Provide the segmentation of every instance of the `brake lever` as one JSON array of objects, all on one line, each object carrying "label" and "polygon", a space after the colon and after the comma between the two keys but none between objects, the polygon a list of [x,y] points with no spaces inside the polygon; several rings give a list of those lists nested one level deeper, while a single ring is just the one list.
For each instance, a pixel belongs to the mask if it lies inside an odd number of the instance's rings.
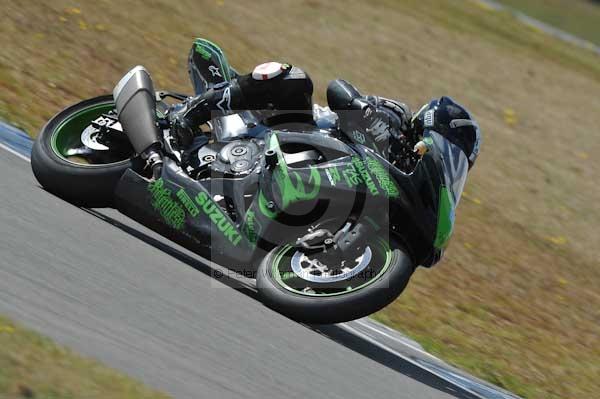
[{"label": "brake lever", "polygon": [[162,100],[167,97],[169,97],[182,101],[186,100],[186,99],[191,96],[188,96],[184,94],[166,91],[157,91],[155,92],[156,100],[157,102]]}]

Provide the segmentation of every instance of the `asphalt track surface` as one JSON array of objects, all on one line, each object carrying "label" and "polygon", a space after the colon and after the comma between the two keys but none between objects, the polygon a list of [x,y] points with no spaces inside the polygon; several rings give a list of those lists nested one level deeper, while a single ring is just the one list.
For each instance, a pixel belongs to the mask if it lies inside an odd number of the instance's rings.
[{"label": "asphalt track surface", "polygon": [[0,233],[0,312],[85,355],[96,359],[176,398],[498,398],[513,397],[488,385],[482,385],[427,354],[392,331],[365,320],[329,326],[304,326],[270,310],[257,301],[253,281],[214,273],[225,269],[204,263],[201,258],[110,209],[88,210],[76,207],[44,191],[32,175],[27,157],[9,152],[0,147]]}]

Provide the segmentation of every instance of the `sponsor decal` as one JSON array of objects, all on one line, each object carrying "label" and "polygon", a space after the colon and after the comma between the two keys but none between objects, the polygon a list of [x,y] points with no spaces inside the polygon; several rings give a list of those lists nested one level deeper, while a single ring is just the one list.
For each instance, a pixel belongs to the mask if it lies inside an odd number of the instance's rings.
[{"label": "sponsor decal", "polygon": [[166,188],[164,180],[161,178],[148,184],[148,191],[152,194],[151,202],[152,206],[161,216],[167,225],[175,229],[179,230],[183,228],[186,216],[186,210],[190,216],[195,217],[199,216],[201,212],[205,214],[217,228],[234,246],[238,245],[242,237],[238,231],[221,210],[219,206],[212,200],[206,192],[200,192],[193,201],[182,187],[175,194],[175,198],[173,198],[171,190]]},{"label": "sponsor decal", "polygon": [[427,127],[433,127],[434,125],[434,114],[435,110],[431,109],[431,110],[426,111],[424,115],[424,126]]},{"label": "sponsor decal", "polygon": [[218,229],[234,246],[238,245],[242,237],[235,227],[222,212],[220,208],[209,196],[206,192],[200,192],[195,198],[196,204],[199,205],[203,213],[208,216],[211,221]]},{"label": "sponsor decal", "polygon": [[389,172],[379,161],[374,158],[367,158],[364,162],[358,157],[352,157],[351,165],[347,167],[341,172],[348,187],[354,188],[363,183],[371,195],[376,196],[380,194],[380,188],[384,194],[389,198],[395,198],[399,196],[399,189],[393,178],[390,176]]},{"label": "sponsor decal", "polygon": [[342,171],[342,174],[348,187],[353,188],[354,188],[363,183],[363,182],[358,173],[354,168],[353,166],[348,167]]},{"label": "sponsor decal", "polygon": [[230,87],[228,87],[224,90],[222,99],[216,104],[219,109],[224,112],[229,111],[231,110],[230,105],[231,100],[230,93]]},{"label": "sponsor decal", "polygon": [[195,51],[204,59],[208,61],[209,60],[210,60],[212,56],[210,52],[200,43],[197,43],[195,47]]},{"label": "sponsor decal", "polygon": [[389,124],[385,122],[381,119],[377,117],[371,124],[368,130],[374,137],[375,141],[379,142],[388,139],[390,136],[390,131],[389,133],[390,128]]},{"label": "sponsor decal", "polygon": [[167,225],[175,229],[180,230],[183,226],[185,219],[185,211],[181,204],[173,199],[171,195],[171,190],[165,188],[163,179],[161,178],[148,184],[148,190],[151,194],[151,205],[161,216]]},{"label": "sponsor decal", "polygon": [[272,134],[269,143],[269,149],[276,151],[278,158],[278,167],[273,174],[273,178],[280,190],[283,202],[282,206],[284,210],[291,204],[296,202],[312,200],[317,197],[321,187],[321,176],[318,170],[310,165],[310,174],[307,182],[309,185],[305,187],[305,182],[302,177],[298,172],[288,170],[285,160],[281,152],[276,134]]},{"label": "sponsor decal", "polygon": [[286,166],[280,164],[280,166],[273,175],[275,181],[278,185],[282,193],[283,209],[286,209],[290,204],[301,201],[307,201],[316,198],[320,190],[321,176],[316,168],[310,167],[310,174],[307,183],[312,184],[312,188],[308,189],[299,173],[294,171],[290,174]]},{"label": "sponsor decal", "polygon": [[361,177],[367,188],[372,195],[375,196],[379,195],[379,192],[373,180],[366,169],[364,163],[357,157],[352,157],[352,163],[354,167],[358,173]]},{"label": "sponsor decal", "polygon": [[253,246],[256,246],[260,233],[262,228],[256,218],[256,214],[250,209],[246,214],[244,224],[242,228],[242,232],[244,235]]},{"label": "sponsor decal", "polygon": [[222,77],[222,75],[220,73],[219,68],[213,65],[210,65],[208,68],[214,78],[214,76]]},{"label": "sponsor decal", "polygon": [[365,135],[361,132],[357,130],[355,130],[352,132],[352,136],[358,143],[363,144],[364,144],[366,140]]},{"label": "sponsor decal", "polygon": [[176,195],[185,208],[192,217],[195,217],[199,215],[199,211],[195,204],[182,187],[177,193]]},{"label": "sponsor decal", "polygon": [[399,195],[399,191],[398,187],[393,179],[390,175],[388,170],[379,162],[375,159],[369,157],[366,162],[368,170],[374,175],[379,185],[389,198],[397,198]]}]

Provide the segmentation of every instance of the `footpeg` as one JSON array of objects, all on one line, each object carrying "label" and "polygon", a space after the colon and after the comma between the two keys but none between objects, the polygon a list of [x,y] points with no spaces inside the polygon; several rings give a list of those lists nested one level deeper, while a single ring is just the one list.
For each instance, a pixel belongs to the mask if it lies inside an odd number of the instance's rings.
[{"label": "footpeg", "polygon": [[160,178],[162,172],[162,168],[163,162],[161,154],[154,150],[142,155],[142,158],[146,159],[146,165],[152,169],[153,178],[156,179]]}]

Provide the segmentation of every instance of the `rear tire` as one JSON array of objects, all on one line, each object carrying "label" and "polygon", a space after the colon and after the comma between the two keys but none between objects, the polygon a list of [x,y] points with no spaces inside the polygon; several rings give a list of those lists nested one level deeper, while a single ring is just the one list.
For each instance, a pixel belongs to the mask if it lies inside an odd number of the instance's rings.
[{"label": "rear tire", "polygon": [[285,286],[281,279],[276,278],[275,270],[279,270],[276,262],[288,262],[289,256],[285,251],[295,251],[291,246],[276,247],[264,258],[259,267],[257,277],[257,284],[259,295],[263,303],[274,310],[300,322],[316,324],[328,324],[348,321],[367,316],[385,307],[399,296],[406,286],[414,269],[414,265],[408,256],[401,250],[390,250],[386,243],[385,247],[387,263],[382,272],[362,287],[355,290],[329,295],[318,295],[301,293]]},{"label": "rear tire", "polygon": [[66,140],[76,141],[82,132],[82,128],[90,124],[92,120],[114,107],[113,96],[105,95],[86,100],[65,109],[52,118],[41,130],[33,146],[31,157],[31,164],[34,175],[40,184],[48,191],[62,198],[79,206],[90,207],[109,207],[113,205],[113,193],[117,183],[125,171],[132,166],[132,160],[128,159],[106,164],[86,164],[69,161],[60,151],[56,143],[58,134],[66,135]]}]

